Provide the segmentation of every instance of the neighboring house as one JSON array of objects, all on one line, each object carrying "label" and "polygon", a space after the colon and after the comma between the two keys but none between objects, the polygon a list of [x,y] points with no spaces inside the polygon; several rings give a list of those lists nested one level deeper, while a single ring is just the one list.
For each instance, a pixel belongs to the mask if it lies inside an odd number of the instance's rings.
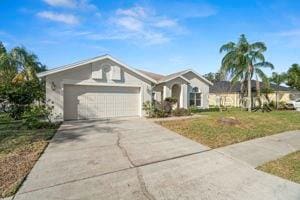
[{"label": "neighboring house", "polygon": [[132,68],[108,55],[104,55],[57,68],[44,72],[38,74],[38,77],[46,80],[46,97],[47,103],[53,107],[54,119],[59,120],[86,119],[134,116],[143,116],[142,105],[144,102],[154,100],[161,101],[167,97],[175,97],[178,101],[178,107],[186,108],[193,105],[204,108],[209,107],[208,100],[209,87],[212,83],[194,71],[189,69],[166,76],[143,71]]},{"label": "neighboring house", "polygon": [[[214,106],[222,105],[226,106],[239,107],[241,104],[242,95],[241,94],[241,84],[239,83],[233,85],[231,82],[227,81],[218,81],[220,82],[215,82],[209,89],[209,105]],[[275,84],[270,84],[270,88],[274,91],[272,93],[268,94],[269,101],[276,101],[276,91],[278,91],[277,95],[278,101],[279,102],[288,102],[295,99],[300,97],[300,91],[294,90],[288,87],[282,86],[277,87]],[[252,79],[252,98],[256,97],[256,81]],[[263,88],[263,84],[264,83],[260,82],[260,88]],[[263,101],[267,101],[267,100],[264,95]]]}]

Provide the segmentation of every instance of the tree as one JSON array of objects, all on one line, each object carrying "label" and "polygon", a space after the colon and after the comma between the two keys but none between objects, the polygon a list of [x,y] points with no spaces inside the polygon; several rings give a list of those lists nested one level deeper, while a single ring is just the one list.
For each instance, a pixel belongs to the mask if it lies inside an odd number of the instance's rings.
[{"label": "tree", "polygon": [[281,74],[274,72],[273,72],[271,77],[270,78],[270,82],[275,84],[276,86],[276,94],[275,92],[276,98],[276,107],[278,110],[278,93],[280,85],[286,81],[286,74],[282,73]]},{"label": "tree", "polygon": [[37,72],[45,71],[46,70],[45,66],[40,63],[37,56],[31,52],[27,51],[25,47],[16,47],[11,50],[10,55],[12,61],[15,65],[18,70],[18,74],[16,76],[13,80],[15,82],[19,82],[25,80],[32,80],[37,78],[36,75]]},{"label": "tree", "polygon": [[300,90],[300,65],[298,64],[293,64],[289,69],[287,72],[286,79],[287,77],[287,85],[293,88],[294,89]]},{"label": "tree", "polygon": [[234,85],[237,81],[241,81],[243,86],[245,81],[247,80],[248,107],[248,111],[251,112],[252,105],[251,86],[251,80],[255,75],[258,82],[258,78],[262,79],[263,81],[267,79],[267,77],[261,68],[269,68],[273,69],[275,67],[271,63],[266,61],[263,53],[267,50],[266,45],[262,42],[257,42],[250,44],[244,34],[242,34],[239,39],[238,43],[230,42],[223,45],[220,49],[220,53],[227,52],[223,58],[221,63],[221,67],[220,71],[227,77],[228,75]]},{"label": "tree", "polygon": [[46,66],[40,63],[36,55],[28,51],[23,47],[14,47],[11,51],[7,51],[3,44],[0,41],[0,106],[11,115],[14,119],[19,119],[20,117],[27,107],[35,101],[43,101],[45,94],[45,87],[44,82],[39,80],[36,75],[36,72],[46,71]]},{"label": "tree", "polygon": [[221,73],[218,72],[216,73],[211,72],[204,75],[204,77],[208,80],[212,82],[217,82],[222,80]]}]

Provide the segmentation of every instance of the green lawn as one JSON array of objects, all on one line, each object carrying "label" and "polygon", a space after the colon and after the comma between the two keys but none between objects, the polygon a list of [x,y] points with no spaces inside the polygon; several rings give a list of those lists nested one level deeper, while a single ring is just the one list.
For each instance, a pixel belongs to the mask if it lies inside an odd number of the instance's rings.
[{"label": "green lawn", "polygon": [[28,130],[24,127],[20,121],[9,121],[3,120],[3,114],[0,118],[0,197],[10,196],[15,193],[18,188],[20,184],[29,172],[41,154],[56,131],[59,125],[51,125],[48,129],[44,129]]},{"label": "green lawn", "polygon": [[290,180],[300,184],[300,150],[296,152],[292,153],[281,158],[267,163],[257,168],[258,169],[271,174]]},{"label": "green lawn", "polygon": [[216,148],[252,139],[266,136],[290,130],[300,130],[300,112],[292,111],[275,111],[267,113],[257,112],[249,113],[245,111],[234,110],[219,112],[207,112],[202,114],[207,116],[198,118],[183,120],[157,122],[165,127],[170,129],[186,137],[208,146],[212,148]]}]

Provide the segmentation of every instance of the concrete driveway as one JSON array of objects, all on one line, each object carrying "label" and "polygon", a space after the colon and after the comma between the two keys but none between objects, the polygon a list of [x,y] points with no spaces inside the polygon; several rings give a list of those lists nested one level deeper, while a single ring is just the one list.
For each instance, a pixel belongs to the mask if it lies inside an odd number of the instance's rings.
[{"label": "concrete driveway", "polygon": [[25,181],[14,199],[20,200],[25,199],[102,199],[106,200],[115,199],[151,199],[228,199],[232,200],[249,199],[300,199],[300,185],[256,170],[248,164],[206,147],[183,137],[147,120],[139,119],[116,119],[104,121],[91,121],[65,122],[60,129]]}]

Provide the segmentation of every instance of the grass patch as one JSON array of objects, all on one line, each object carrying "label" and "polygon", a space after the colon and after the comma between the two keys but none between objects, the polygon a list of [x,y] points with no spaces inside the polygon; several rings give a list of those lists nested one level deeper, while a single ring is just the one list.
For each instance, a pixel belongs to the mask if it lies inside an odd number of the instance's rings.
[{"label": "grass patch", "polygon": [[249,113],[245,111],[233,110],[222,112],[210,112],[202,113],[208,117],[204,117],[184,120],[164,121],[158,122],[159,124],[186,137],[212,148],[216,148],[252,139],[266,136],[290,130],[300,130],[300,112],[292,111],[275,111],[267,113],[257,112]]},{"label": "grass patch", "polygon": [[272,161],[269,162],[261,166],[257,167],[257,169],[289,180],[300,184],[300,150],[296,152],[292,153],[285,156],[279,159]]},{"label": "grass patch", "polygon": [[54,125],[50,125],[49,128],[43,129],[28,130],[23,126],[21,121],[14,121],[4,120],[3,115],[0,118],[0,197],[5,197],[10,196],[14,194],[41,154],[56,131],[59,126],[58,124]]}]

